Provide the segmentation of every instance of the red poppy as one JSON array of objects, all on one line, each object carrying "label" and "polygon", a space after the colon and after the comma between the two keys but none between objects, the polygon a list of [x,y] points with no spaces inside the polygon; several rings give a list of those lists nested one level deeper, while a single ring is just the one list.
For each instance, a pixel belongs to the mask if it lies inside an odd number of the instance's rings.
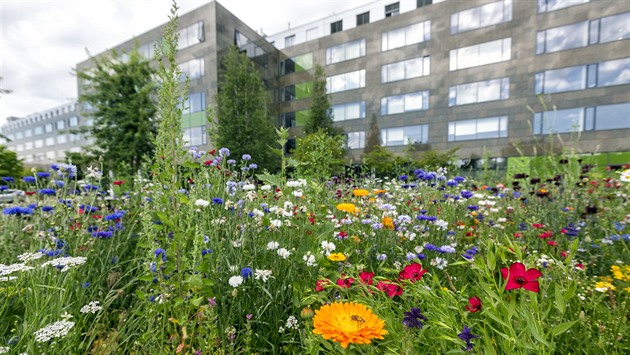
[{"label": "red poppy", "polygon": [[36,191],[27,191],[26,190],[25,195],[30,196],[36,194]]},{"label": "red poppy", "polygon": [[543,228],[546,226],[543,224],[537,223],[535,223],[531,225],[533,226],[531,227],[538,229]]},{"label": "red poppy", "polygon": [[216,151],[214,148],[213,150],[212,150],[209,152],[207,153],[210,155],[214,155]]},{"label": "red poppy", "polygon": [[474,313],[482,310],[482,303],[480,298],[475,296],[476,297],[473,297],[469,298],[469,303],[466,307],[466,308],[469,312]]},{"label": "red poppy", "polygon": [[210,166],[213,162],[213,160],[208,160],[203,163],[205,166]]},{"label": "red poppy", "polygon": [[124,180],[117,180],[119,181],[114,181],[113,184],[119,186],[123,184],[124,184]]},{"label": "red poppy", "polygon": [[558,245],[558,242],[554,241],[547,241],[547,243],[549,246],[553,246],[554,247]]},{"label": "red poppy", "polygon": [[565,258],[568,257],[569,253],[569,251],[562,251],[560,255]]},{"label": "red poppy", "polygon": [[424,269],[422,269],[422,266],[418,263],[413,263],[413,264],[405,266],[405,267],[399,274],[399,278],[402,279],[411,280],[409,281],[415,282],[421,279],[423,275],[428,271]]},{"label": "red poppy", "polygon": [[364,271],[359,274],[360,279],[362,283],[367,285],[371,285],[373,284],[373,280],[374,272],[368,272]]},{"label": "red poppy", "polygon": [[402,286],[398,284],[392,283],[388,281],[378,281],[376,288],[384,292],[388,295],[388,297],[392,298],[395,296],[399,296],[402,294],[403,290]]},{"label": "red poppy", "polygon": [[316,284],[315,290],[318,292],[320,292],[324,290],[324,287],[330,283],[330,280],[326,279],[327,280],[321,280],[321,279],[317,281]]},{"label": "red poppy", "polygon": [[539,238],[542,239],[549,238],[553,236],[553,232],[547,231],[539,235]]},{"label": "red poppy", "polygon": [[336,282],[337,285],[343,288],[350,288],[350,287],[354,282],[354,278],[348,277],[349,278],[345,278],[345,274],[342,274],[341,276]]},{"label": "red poppy", "polygon": [[532,268],[526,270],[525,265],[519,262],[511,264],[510,268],[502,268],[501,272],[503,279],[508,281],[505,289],[508,290],[523,288],[533,292],[539,292],[539,283],[536,279],[542,276],[542,274],[539,270]]}]

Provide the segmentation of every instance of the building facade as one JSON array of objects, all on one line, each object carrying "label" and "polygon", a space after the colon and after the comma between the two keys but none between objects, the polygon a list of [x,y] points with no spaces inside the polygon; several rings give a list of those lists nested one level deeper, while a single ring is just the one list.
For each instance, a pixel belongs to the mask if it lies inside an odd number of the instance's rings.
[{"label": "building facade", "polygon": [[[409,143],[420,149],[448,150],[459,146],[458,157],[471,161],[491,156],[497,164],[505,164],[509,156],[532,155],[551,140],[579,153],[630,152],[630,0],[389,0],[374,2],[268,36],[253,30],[215,1],[179,17],[180,41],[176,60],[190,80],[190,91],[183,118],[184,139],[192,146],[209,149],[207,112],[219,85],[220,61],[229,46],[236,45],[255,62],[276,104],[279,126],[289,127],[295,137],[308,117],[314,68],[317,63],[325,68],[334,121],[346,131],[348,151],[357,158],[362,154],[372,115],[377,116],[383,146],[400,153]],[[136,45],[146,58],[153,58],[153,44],[161,37],[164,26],[160,26],[114,48],[124,55]],[[78,70],[88,69],[93,64],[87,60],[77,65]]]}]

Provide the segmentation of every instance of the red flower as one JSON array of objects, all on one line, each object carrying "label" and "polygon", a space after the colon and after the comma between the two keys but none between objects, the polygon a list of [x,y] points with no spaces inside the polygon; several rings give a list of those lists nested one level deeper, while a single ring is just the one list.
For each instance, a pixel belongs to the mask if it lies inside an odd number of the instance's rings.
[{"label": "red flower", "polygon": [[558,245],[558,242],[554,241],[547,241],[547,243],[549,246],[553,246],[554,247]]},{"label": "red flower", "polygon": [[114,181],[113,184],[119,186],[123,184],[124,184],[124,180],[117,180],[119,181]]},{"label": "red flower", "polygon": [[326,279],[327,280],[321,280],[321,279],[317,281],[316,284],[315,290],[318,292],[320,292],[324,290],[324,287],[330,283],[330,280]]},{"label": "red flower", "polygon": [[542,276],[542,274],[539,270],[532,268],[526,270],[525,265],[519,262],[511,264],[510,268],[502,268],[501,272],[503,279],[508,281],[505,289],[508,290],[523,288],[533,292],[539,292],[539,283],[536,279]]},{"label": "red flower", "polygon": [[411,280],[409,281],[415,282],[421,279],[423,275],[428,271],[421,268],[423,267],[418,263],[413,263],[413,264],[405,266],[405,267],[399,274],[399,278],[402,279]]},{"label": "red flower", "polygon": [[523,233],[515,232],[514,235],[515,238],[520,238],[524,236],[524,234]]},{"label": "red flower", "polygon": [[373,284],[373,280],[374,272],[368,272],[364,271],[359,274],[359,278],[360,277],[362,283],[367,285],[371,285]]},{"label": "red flower", "polygon": [[481,311],[482,307],[481,299],[480,298],[475,296],[476,297],[473,297],[469,298],[469,303],[466,307],[466,308],[469,312],[474,313],[480,311]]},{"label": "red flower", "polygon": [[538,229],[543,228],[546,226],[543,224],[537,223],[535,223],[531,225],[533,226],[531,227]]},{"label": "red flower", "polygon": [[214,148],[213,150],[212,150],[209,152],[207,153],[210,155],[214,155],[216,151]]},{"label": "red flower", "polygon": [[203,163],[205,166],[210,166],[213,162],[213,160],[208,160]]},{"label": "red flower", "polygon": [[402,286],[398,284],[392,283],[388,281],[378,281],[376,288],[384,292],[388,295],[388,297],[392,298],[395,296],[399,296],[402,294],[403,290]]},{"label": "red flower", "polygon": [[560,255],[565,258],[569,255],[569,251],[562,251]]},{"label": "red flower", "polygon": [[36,194],[36,191],[27,191],[26,190],[25,195],[30,196]]},{"label": "red flower", "polygon": [[539,238],[542,239],[549,238],[553,236],[553,232],[547,231],[539,235]]},{"label": "red flower", "polygon": [[345,274],[342,274],[341,276],[336,282],[337,285],[343,288],[350,288],[350,287],[354,282],[354,278],[348,277],[349,278],[345,278]]}]

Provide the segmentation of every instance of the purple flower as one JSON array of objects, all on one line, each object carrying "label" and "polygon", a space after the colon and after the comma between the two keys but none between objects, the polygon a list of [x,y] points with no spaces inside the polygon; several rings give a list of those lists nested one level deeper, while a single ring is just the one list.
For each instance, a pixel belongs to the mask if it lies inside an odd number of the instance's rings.
[{"label": "purple flower", "polygon": [[167,258],[166,257],[166,252],[165,250],[161,248],[156,248],[158,249],[154,250],[154,254],[156,258],[160,256],[161,254],[161,257],[162,261],[166,262]]},{"label": "purple flower", "polygon": [[242,156],[242,160],[249,161],[247,160],[251,160],[251,156],[248,154],[243,154]]},{"label": "purple flower", "polygon": [[420,308],[411,308],[411,312],[404,312],[404,318],[402,322],[406,327],[413,328],[418,327],[416,328],[422,329],[423,325],[422,321],[426,321],[427,319],[421,312]]},{"label": "purple flower", "polygon": [[464,326],[464,328],[462,332],[458,334],[458,337],[462,340],[466,342],[466,347],[461,350],[468,351],[472,351],[473,347],[473,345],[471,342],[472,339],[478,338],[480,337],[471,333],[471,329],[466,326]]},{"label": "purple flower", "polygon": [[473,193],[469,191],[465,190],[464,190],[460,192],[460,195],[464,198],[468,199],[472,197],[473,195]]}]

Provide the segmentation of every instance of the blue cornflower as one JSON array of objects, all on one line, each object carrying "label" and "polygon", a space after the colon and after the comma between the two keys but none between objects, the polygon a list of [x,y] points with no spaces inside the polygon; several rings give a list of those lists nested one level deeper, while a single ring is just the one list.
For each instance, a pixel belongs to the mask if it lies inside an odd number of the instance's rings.
[{"label": "blue cornflower", "polygon": [[33,213],[33,209],[25,207],[17,206],[13,207],[4,208],[3,210],[3,214],[8,215],[19,215],[17,216],[26,215],[32,215]]},{"label": "blue cornflower", "polygon": [[92,233],[92,237],[104,239],[108,239],[112,237],[113,236],[113,232],[109,231],[96,231]]},{"label": "blue cornflower", "polygon": [[249,161],[247,160],[251,160],[251,156],[248,154],[243,154],[242,156],[242,160]]},{"label": "blue cornflower", "polygon": [[458,186],[458,182],[454,180],[453,181],[452,179],[447,181],[447,186],[452,187]]},{"label": "blue cornflower", "polygon": [[397,178],[401,181],[406,181],[408,180],[408,176],[406,175],[401,175]]},{"label": "blue cornflower", "polygon": [[150,265],[150,271],[153,272],[157,272],[157,266],[155,262],[151,262]]},{"label": "blue cornflower", "polygon": [[63,181],[59,180],[55,180],[54,182],[56,186],[61,188],[65,186],[65,183]]},{"label": "blue cornflower", "polygon": [[445,246],[441,246],[436,249],[439,253],[453,253],[456,251],[455,248],[449,245],[443,245]]},{"label": "blue cornflower", "polygon": [[77,171],[77,167],[75,165],[67,164],[61,164],[58,168],[57,172],[60,177],[63,177],[67,175],[68,178],[72,178],[76,176]]},{"label": "blue cornflower", "polygon": [[216,197],[212,199],[212,203],[216,205],[222,205],[223,203],[223,199]]},{"label": "blue cornflower", "polygon": [[36,174],[38,178],[47,178],[51,176],[52,175],[48,172],[37,172]]},{"label": "blue cornflower", "polygon": [[205,255],[213,252],[212,251],[211,249],[202,249],[201,254],[202,256],[206,256]]},{"label": "blue cornflower", "polygon": [[424,246],[425,249],[428,250],[433,251],[437,250],[437,248],[434,244],[428,243],[427,242]]},{"label": "blue cornflower", "polygon": [[165,250],[161,248],[156,248],[158,249],[154,250],[154,254],[156,258],[160,256],[161,254],[161,257],[162,261],[166,262],[167,258],[166,256],[166,252]]},{"label": "blue cornflower", "polygon": [[406,259],[409,261],[413,260],[417,258],[417,255],[416,254],[412,252],[408,252],[406,255]]},{"label": "blue cornflower", "polygon": [[422,253],[418,253],[417,256],[419,260],[424,260],[426,257],[426,255]]},{"label": "blue cornflower", "polygon": [[91,286],[91,283],[89,282],[84,282],[86,283],[82,283],[81,286],[85,288],[87,288]]},{"label": "blue cornflower", "polygon": [[78,207],[82,210],[83,210],[83,212],[88,214],[91,213],[98,211],[99,209],[98,207],[89,205],[83,205],[83,204]]},{"label": "blue cornflower", "polygon": [[249,165],[249,168],[253,170],[257,169],[258,168],[257,164],[253,163]]},{"label": "blue cornflower", "polygon": [[413,328],[418,327],[416,328],[422,329],[423,325],[422,321],[426,321],[428,319],[421,312],[420,308],[411,308],[410,312],[404,312],[404,318],[402,322],[406,327]]},{"label": "blue cornflower", "polygon": [[237,183],[233,181],[227,181],[226,184],[225,190],[230,196],[234,196],[234,195],[236,192],[237,187]]},{"label": "blue cornflower", "polygon": [[464,198],[468,199],[472,197],[473,195],[473,193],[469,191],[465,190],[462,190],[460,193],[460,195]]},{"label": "blue cornflower", "polygon": [[468,210],[473,211],[477,211],[479,208],[479,206],[474,205],[471,205],[467,206]]},{"label": "blue cornflower", "polygon": [[380,261],[385,261],[387,259],[387,255],[385,254],[377,254],[376,259]]},{"label": "blue cornflower", "polygon": [[59,166],[56,164],[52,164],[50,167],[52,170],[57,171],[59,170]]},{"label": "blue cornflower", "polygon": [[462,340],[466,342],[466,347],[461,350],[468,351],[472,351],[473,347],[473,345],[471,342],[472,339],[478,338],[480,337],[471,333],[471,329],[466,326],[464,326],[464,328],[462,332],[458,334],[458,337]]},{"label": "blue cornflower", "polygon": [[230,155],[230,150],[227,148],[223,148],[219,149],[219,155],[222,156],[229,157]]},{"label": "blue cornflower", "polygon": [[51,206],[42,206],[41,209],[44,212],[49,212],[53,210],[55,208]]},{"label": "blue cornflower", "polygon": [[452,179],[456,181],[459,183],[465,182],[466,181],[465,177],[461,176],[457,176]]},{"label": "blue cornflower", "polygon": [[27,183],[36,183],[36,181],[37,181],[35,177],[31,176],[26,176],[22,178],[23,181]]},{"label": "blue cornflower", "polygon": [[86,191],[95,191],[99,189],[100,187],[97,185],[95,185],[87,184],[83,186],[83,189]]},{"label": "blue cornflower", "polygon": [[8,189],[8,186],[6,185],[0,185],[0,191],[4,191]]},{"label": "blue cornflower", "polygon": [[2,180],[8,183],[12,183],[16,181],[15,180],[13,177],[8,176],[4,176],[3,178],[2,176]]},{"label": "blue cornflower", "polygon": [[252,268],[248,267],[243,267],[241,270],[241,275],[245,280],[252,276],[253,272]]},{"label": "blue cornflower", "polygon": [[121,219],[126,213],[127,212],[123,210],[119,210],[109,215],[104,217],[104,220],[107,221],[115,221]]},{"label": "blue cornflower", "polygon": [[614,223],[613,222],[614,226],[614,227],[617,231],[621,231],[625,229],[626,224],[625,223],[615,222]]}]

